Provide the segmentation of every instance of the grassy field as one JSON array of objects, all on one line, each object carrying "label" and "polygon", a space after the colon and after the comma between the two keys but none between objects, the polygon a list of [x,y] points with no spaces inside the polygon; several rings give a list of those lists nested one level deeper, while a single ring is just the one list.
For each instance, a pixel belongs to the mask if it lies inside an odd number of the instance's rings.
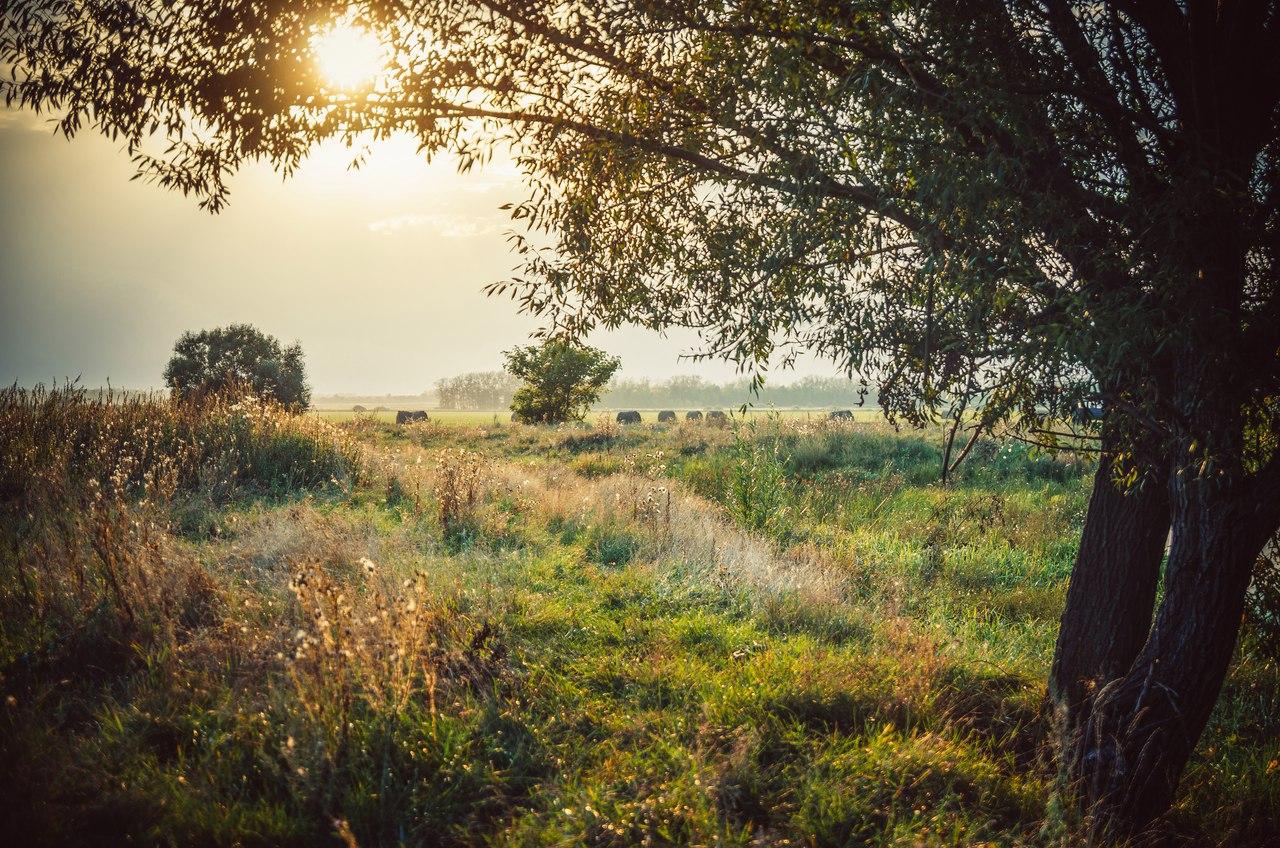
[{"label": "grassy field", "polygon": [[[448,425],[467,427],[493,426],[510,422],[511,410],[442,410],[427,410],[431,420]],[[749,408],[744,415],[737,408],[721,410],[739,420],[752,421],[774,419],[793,421],[820,422],[827,419],[830,413],[829,409],[785,409]],[[363,418],[385,423],[394,423],[396,415],[395,409],[372,410],[361,414],[347,409],[312,408],[311,414],[332,422],[348,422]],[[882,421],[882,415],[878,409],[857,409],[852,411],[855,420],[862,422]],[[658,409],[639,409],[643,424],[657,425]],[[601,419],[613,420],[617,411],[602,409],[593,412],[588,418],[595,424]],[[681,422],[688,410],[675,410]]]},{"label": "grassy field", "polygon": [[[520,845],[1073,846],[1076,822],[1058,804],[1043,685],[1092,472],[1086,457],[1037,455],[1017,442],[982,442],[951,486],[939,486],[937,434],[902,435],[882,424],[758,419],[733,428],[590,425],[550,429],[450,419],[398,428],[370,416],[342,422],[217,404],[195,411],[153,403],[101,404],[67,393],[31,396],[10,390],[0,400],[0,475],[5,499],[0,654],[5,702],[0,720],[0,827],[17,845]],[[1249,630],[1212,723],[1160,835],[1173,845],[1268,846],[1280,831],[1280,669]]]},{"label": "grassy field", "polygon": [[[427,412],[433,421],[464,427],[484,426],[509,421],[511,411],[468,410],[438,410],[432,409]],[[398,411],[393,409],[373,410],[361,413],[345,409],[313,409],[309,413],[326,421],[339,423],[369,420],[381,423],[394,423]]]}]

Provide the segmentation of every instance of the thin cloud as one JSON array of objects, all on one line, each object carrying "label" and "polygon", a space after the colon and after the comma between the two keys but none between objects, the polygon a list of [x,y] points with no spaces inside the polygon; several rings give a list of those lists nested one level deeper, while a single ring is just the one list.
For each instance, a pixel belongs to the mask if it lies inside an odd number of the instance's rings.
[{"label": "thin cloud", "polygon": [[32,112],[4,107],[0,107],[0,130],[19,130],[52,132],[54,124],[49,114],[36,114]]},{"label": "thin cloud", "polygon": [[394,234],[409,229],[431,229],[444,238],[468,238],[482,236],[500,232],[503,226],[502,219],[486,216],[465,215],[450,213],[411,213],[378,220],[368,223],[367,227],[371,232],[383,234]]}]

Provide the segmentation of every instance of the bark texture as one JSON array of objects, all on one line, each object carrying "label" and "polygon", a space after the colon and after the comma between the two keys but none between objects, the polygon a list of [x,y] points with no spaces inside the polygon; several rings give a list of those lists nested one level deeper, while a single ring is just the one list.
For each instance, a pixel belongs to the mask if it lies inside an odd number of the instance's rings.
[{"label": "bark texture", "polygon": [[1174,537],[1165,579],[1165,596],[1150,635],[1126,675],[1104,686],[1095,696],[1074,767],[1096,838],[1109,842],[1138,835],[1171,805],[1182,773],[1208,721],[1228,669],[1240,627],[1245,595],[1253,564],[1267,536],[1264,525],[1271,523],[1255,501],[1216,490],[1214,481],[1175,478],[1172,484]]},{"label": "bark texture", "polygon": [[1102,461],[1097,472],[1059,630],[1049,684],[1049,694],[1061,722],[1067,751],[1079,734],[1096,691],[1127,672],[1147,638],[1151,626],[1161,564],[1170,525],[1168,491],[1159,481],[1148,481],[1142,486],[1124,493],[1115,485],[1110,464]]},{"label": "bark texture", "polygon": [[[1150,633],[1125,673],[1101,687],[1094,696],[1076,750],[1066,763],[1090,821],[1091,835],[1100,842],[1121,842],[1139,837],[1171,806],[1182,774],[1207,724],[1228,670],[1240,629],[1246,594],[1255,561],[1280,522],[1280,454],[1248,460],[1245,445],[1246,425],[1237,374],[1225,374],[1190,345],[1175,374],[1173,398],[1183,430],[1170,444],[1173,461],[1167,483],[1172,539],[1163,584],[1163,597]],[[1211,301],[1196,313],[1209,328],[1225,310]],[[1222,290],[1207,289],[1208,300]]]}]

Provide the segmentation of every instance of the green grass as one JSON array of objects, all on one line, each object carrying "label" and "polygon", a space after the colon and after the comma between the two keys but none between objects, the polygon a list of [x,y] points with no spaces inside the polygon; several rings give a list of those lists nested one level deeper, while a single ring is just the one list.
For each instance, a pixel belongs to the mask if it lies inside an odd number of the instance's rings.
[{"label": "green grass", "polygon": [[[81,600],[72,572],[93,557],[46,552],[39,607],[62,623],[6,615],[26,601],[14,587],[19,560],[5,556],[5,710],[0,728],[4,832],[25,844],[304,845],[809,845],[1074,845],[1072,821],[1057,809],[1049,728],[1040,701],[1092,469],[1077,456],[1043,457],[1006,442],[983,445],[952,487],[937,486],[938,433],[902,436],[877,423],[835,427],[792,419],[736,429],[592,426],[551,428],[445,422],[405,428],[369,420],[343,424],[343,434],[361,444],[340,487],[309,479],[282,497],[245,482],[198,511],[205,533],[157,532],[157,546],[123,538],[115,554],[135,620],[129,624],[104,583]],[[1175,844],[1267,845],[1280,826],[1275,788],[1280,750],[1280,671],[1245,641],[1214,720],[1164,828]],[[278,443],[300,458],[322,449],[330,431],[296,429]],[[50,538],[24,536],[3,549],[34,553]],[[79,522],[65,540],[74,547],[95,525]]]},{"label": "green grass", "polygon": [[[510,412],[502,410],[482,411],[458,410],[434,410],[427,410],[431,420],[453,426],[464,427],[472,427],[509,421]],[[395,423],[397,409],[373,410],[363,413],[354,412],[349,409],[311,409],[310,414],[327,421],[336,422],[347,422],[360,419],[371,419],[380,423]]]},{"label": "green grass", "polygon": [[[508,423],[511,416],[510,409],[476,410],[456,410],[428,409],[428,413],[432,421],[459,427],[475,427]],[[733,414],[736,418],[750,420],[766,420],[774,417],[785,420],[822,422],[826,419],[830,409],[785,409],[749,408],[744,416],[737,408],[725,408],[724,412]],[[364,413],[353,412],[350,408],[312,408],[311,414],[328,421],[345,422],[364,417],[383,423],[394,423],[397,409],[370,409]],[[878,409],[857,409],[852,411],[857,422],[867,422],[883,420]],[[640,409],[643,425],[657,425],[658,409]],[[587,415],[588,421],[594,421],[601,416],[613,419],[617,409],[598,409]],[[681,422],[687,410],[675,410]]]}]

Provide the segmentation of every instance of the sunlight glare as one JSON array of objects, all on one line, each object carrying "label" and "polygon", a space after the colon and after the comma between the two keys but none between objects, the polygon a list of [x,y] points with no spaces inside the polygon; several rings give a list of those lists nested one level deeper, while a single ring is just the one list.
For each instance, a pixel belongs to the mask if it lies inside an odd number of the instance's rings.
[{"label": "sunlight glare", "polygon": [[312,42],[312,48],[319,71],[328,83],[339,89],[354,89],[369,85],[387,69],[387,57],[385,48],[372,33],[362,27],[346,24],[336,24],[315,36]]}]

